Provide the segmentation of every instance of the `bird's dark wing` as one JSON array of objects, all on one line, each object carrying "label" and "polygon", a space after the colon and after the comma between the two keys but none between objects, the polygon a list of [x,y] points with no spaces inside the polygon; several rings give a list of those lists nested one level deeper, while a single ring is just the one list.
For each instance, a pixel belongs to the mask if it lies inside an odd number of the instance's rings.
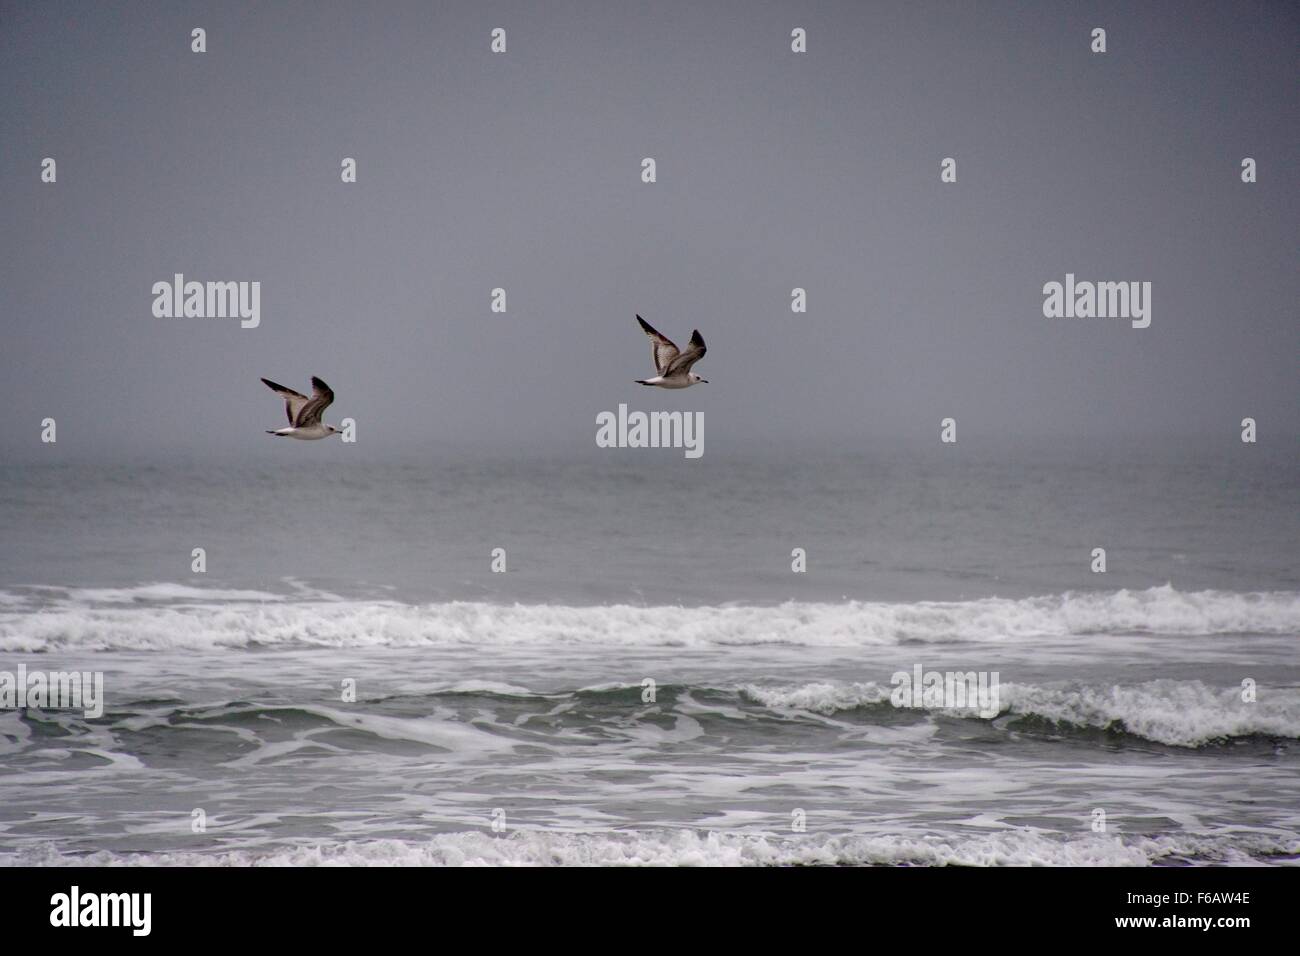
[{"label": "bird's dark wing", "polygon": [[677,346],[647,323],[637,314],[636,319],[652,342],[652,357],[657,372],[662,376],[671,362],[678,357],[679,353]]},{"label": "bird's dark wing", "polygon": [[327,384],[317,377],[313,376],[312,380],[313,390],[312,396],[301,408],[294,423],[295,427],[307,427],[319,423],[324,410],[334,401],[334,394]]},{"label": "bird's dark wing", "polygon": [[699,332],[694,330],[687,349],[676,356],[667,369],[661,374],[668,375],[689,372],[692,366],[706,354],[707,347]]},{"label": "bird's dark wing", "polygon": [[310,400],[306,396],[262,377],[261,380],[271,389],[286,400],[286,413],[290,426],[295,425],[295,419],[301,410]]}]

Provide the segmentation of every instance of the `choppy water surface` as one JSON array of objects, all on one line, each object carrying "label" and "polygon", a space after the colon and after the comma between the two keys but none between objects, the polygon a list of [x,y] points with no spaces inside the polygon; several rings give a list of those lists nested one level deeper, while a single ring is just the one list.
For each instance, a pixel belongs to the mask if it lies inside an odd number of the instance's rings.
[{"label": "choppy water surface", "polygon": [[[45,709],[0,711],[0,856],[5,862],[708,863],[1284,863],[1300,857],[1300,687],[1296,477],[1285,461],[1246,473],[1210,462],[1072,469],[983,463],[962,473],[939,461],[887,466],[839,459],[808,468],[723,461],[700,473],[673,471],[675,509],[662,511],[663,483],[618,465],[346,469],[323,476],[318,501],[329,522],[296,525],[272,506],[282,477],[267,471],[5,469],[0,516],[0,671],[101,671],[107,700],[101,718]],[[999,675],[995,713],[891,704],[891,677],[914,668]],[[1090,574],[1088,553],[1098,542],[1108,548],[1108,574]],[[506,547],[510,571],[491,574],[488,553]],[[209,573],[189,573],[190,550],[205,547]],[[809,573],[790,573],[791,548],[807,549]]]}]

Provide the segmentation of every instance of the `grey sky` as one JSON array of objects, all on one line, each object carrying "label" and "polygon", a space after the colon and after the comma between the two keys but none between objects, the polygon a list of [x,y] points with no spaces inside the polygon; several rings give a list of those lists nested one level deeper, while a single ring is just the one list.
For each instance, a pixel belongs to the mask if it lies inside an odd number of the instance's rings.
[{"label": "grey sky", "polygon": [[[496,449],[594,447],[596,413],[618,407],[702,409],[708,442],[771,446],[798,439],[853,445],[937,437],[940,417],[956,415],[962,442],[1013,436],[1198,435],[1233,438],[1244,415],[1259,419],[1262,441],[1296,441],[1300,211],[1295,185],[1300,132],[1295,66],[1300,10],[1294,3],[742,3],[0,4],[0,334],[0,456],[10,459],[185,453],[345,455],[344,447],[270,447],[283,410],[259,376],[302,388],[318,373],[338,392],[326,421],[358,420],[358,453],[377,456],[470,443]],[[1152,281],[1152,327],[1139,331],[1120,320],[1043,318],[1041,286],[1070,272],[1082,279]],[[179,271],[196,280],[260,280],[261,328],[243,331],[235,319],[154,319],[150,287]],[[711,349],[697,369],[712,383],[674,394],[633,385],[652,370],[637,312],[682,344],[698,326]],[[42,417],[58,419],[58,450],[39,445]],[[339,182],[342,157],[358,159],[359,183]],[[792,287],[808,289],[809,313],[790,313]],[[1089,31],[1107,28],[1109,53],[1090,53]],[[42,157],[58,160],[58,184],[39,182]],[[959,182],[940,184],[939,162],[955,156]],[[794,26],[808,29],[809,53],[789,52]],[[489,291],[507,289],[509,313],[489,312]],[[507,29],[508,53],[489,53],[489,31]],[[642,185],[639,162],[654,156],[660,181]],[[208,53],[189,52],[192,27],[207,29]],[[1258,183],[1240,182],[1242,157],[1258,160]]]}]

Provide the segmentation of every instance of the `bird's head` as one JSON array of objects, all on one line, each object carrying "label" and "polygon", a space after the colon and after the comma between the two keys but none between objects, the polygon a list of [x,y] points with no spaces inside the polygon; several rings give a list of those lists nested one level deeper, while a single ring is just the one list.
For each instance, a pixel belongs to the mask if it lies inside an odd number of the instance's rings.
[{"label": "bird's head", "polygon": [[694,372],[690,373],[690,378],[692,383],[701,383],[708,384],[708,380],[704,379]]},{"label": "bird's head", "polygon": [[332,425],[326,425],[325,427],[331,435],[336,434],[342,434],[342,430]]}]

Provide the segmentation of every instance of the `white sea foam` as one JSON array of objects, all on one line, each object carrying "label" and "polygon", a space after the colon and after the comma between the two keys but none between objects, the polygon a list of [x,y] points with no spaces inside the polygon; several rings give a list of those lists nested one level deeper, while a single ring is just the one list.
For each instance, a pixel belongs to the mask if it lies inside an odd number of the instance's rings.
[{"label": "white sea foam", "polygon": [[740,688],[742,695],[766,707],[779,710],[801,710],[827,715],[890,701],[890,688],[881,686],[873,682],[859,683],[815,682],[793,686],[763,686],[748,684]]},{"label": "white sea foam", "polygon": [[[190,601],[210,602],[219,601],[282,601],[285,596],[268,591],[244,589],[201,588],[177,583],[160,582],[120,588],[110,588],[46,586],[32,586],[28,589],[46,596],[52,595],[68,603],[91,604],[101,603],[114,604]],[[22,601],[28,600],[30,596],[5,592],[7,596]]]},{"label": "white sea foam", "polygon": [[0,608],[0,650],[209,648],[296,644],[335,647],[452,645],[540,645],[701,646],[780,644],[808,646],[887,646],[901,643],[1030,641],[1037,638],[1100,633],[1219,634],[1300,634],[1300,592],[1179,592],[1168,586],[1141,591],[1078,593],[1015,600],[993,598],[962,602],[877,603],[852,601],[836,604],[790,602],[774,606],[663,607],[510,605],[465,602],[413,605],[389,601],[291,600],[261,592],[211,591],[178,585],[152,585],[145,589],[57,589],[37,608]]},{"label": "white sea foam", "polygon": [[[1268,686],[1258,689],[1256,702],[1243,702],[1241,687],[1213,688],[1201,682],[1164,679],[1129,685],[1091,686],[1062,682],[1043,686],[1006,682],[999,685],[1000,716],[1037,717],[1082,728],[1115,729],[1171,746],[1197,747],[1214,741],[1251,736],[1300,738],[1300,688]],[[739,691],[749,699],[771,709],[806,711],[826,716],[889,702],[891,688],[873,683],[818,682],[791,686],[744,685]],[[970,711],[948,711],[934,707],[931,712],[978,720]]]},{"label": "white sea foam", "polygon": [[1102,688],[1072,685],[1040,687],[1009,682],[1000,688],[1003,711],[1018,715],[1033,715],[1078,726],[1105,728],[1115,726],[1146,739],[1174,746],[1192,747],[1218,740],[1256,735],[1300,739],[1300,690],[1284,687],[1264,686],[1253,703],[1241,700],[1242,688],[1212,688],[1198,681],[1164,680]]},{"label": "white sea foam", "polygon": [[992,833],[807,836],[799,838],[766,834],[684,830],[585,832],[518,830],[501,837],[480,831],[439,834],[426,841],[373,840],[310,845],[257,852],[118,854],[101,851],[86,856],[61,854],[47,845],[0,855],[0,861],[9,865],[358,866],[552,866],[556,865],[647,866],[880,865],[1066,866],[1143,866],[1170,860],[1244,865],[1300,854],[1300,838],[1276,833],[1215,833],[1149,837],[1093,834],[1065,837],[1038,830],[1019,829]]}]

